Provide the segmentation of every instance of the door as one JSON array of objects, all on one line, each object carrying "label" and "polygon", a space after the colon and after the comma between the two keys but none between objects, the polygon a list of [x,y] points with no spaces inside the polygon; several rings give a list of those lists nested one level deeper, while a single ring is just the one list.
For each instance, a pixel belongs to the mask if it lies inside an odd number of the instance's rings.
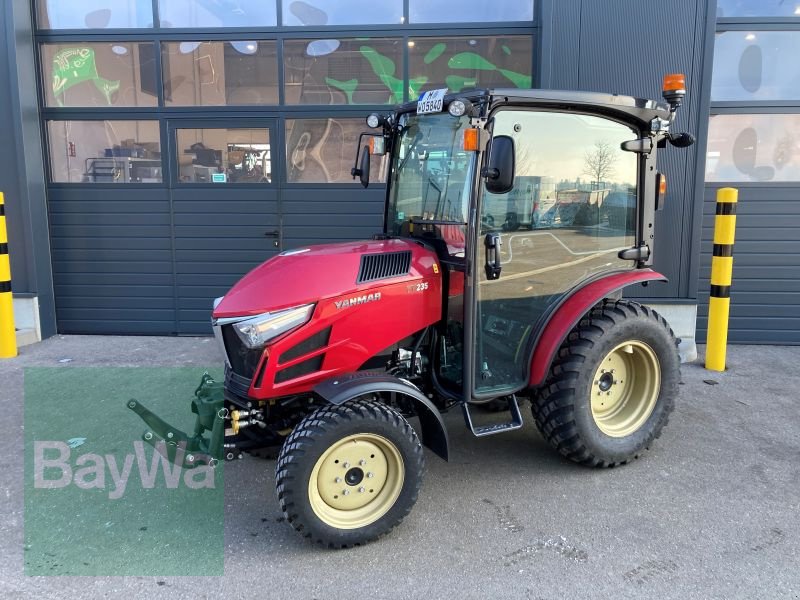
[{"label": "door", "polygon": [[[482,193],[476,250],[476,300],[474,393],[476,397],[498,395],[526,387],[532,339],[550,309],[578,284],[603,273],[633,268],[633,262],[618,259],[617,252],[634,245],[638,168],[638,155],[620,150],[621,142],[639,137],[628,125],[598,116],[542,111],[501,110],[494,117],[493,135],[510,135],[514,142],[516,167],[513,189],[505,194]],[[484,267],[484,240],[488,237],[499,238],[501,270],[498,279],[488,279]]]},{"label": "door", "polygon": [[210,316],[213,299],[222,295],[249,270],[278,253],[281,247],[279,197],[277,181],[278,135],[273,119],[237,119],[170,120],[167,127],[171,161],[169,176],[172,207],[177,330],[179,334],[210,334]]}]

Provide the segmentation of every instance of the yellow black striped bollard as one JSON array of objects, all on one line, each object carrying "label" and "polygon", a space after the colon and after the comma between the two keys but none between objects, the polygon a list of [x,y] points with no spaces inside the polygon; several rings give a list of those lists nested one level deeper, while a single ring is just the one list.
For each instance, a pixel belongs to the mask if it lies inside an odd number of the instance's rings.
[{"label": "yellow black striped bollard", "polygon": [[738,190],[733,188],[720,188],[717,193],[713,253],[711,271],[708,325],[707,329],[706,370],[725,371],[726,358],[733,259],[733,246],[735,237],[736,211],[738,199]]},{"label": "yellow black striped bollard", "polygon": [[11,358],[17,356],[17,348],[11,287],[11,276],[8,252],[8,240],[5,213],[4,195],[0,191],[0,358]]}]

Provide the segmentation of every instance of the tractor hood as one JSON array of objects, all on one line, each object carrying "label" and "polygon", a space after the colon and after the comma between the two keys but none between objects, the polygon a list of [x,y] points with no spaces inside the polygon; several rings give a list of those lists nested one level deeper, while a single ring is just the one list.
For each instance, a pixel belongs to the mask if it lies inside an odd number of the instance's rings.
[{"label": "tractor hood", "polygon": [[[248,273],[228,291],[213,312],[213,319],[255,315],[317,302],[351,293],[359,292],[408,279],[417,279],[438,273],[438,262],[435,252],[418,243],[402,239],[387,239],[320,245],[286,251],[263,263]],[[390,255],[404,258],[394,253],[404,253],[406,260],[361,259],[367,255]],[[387,268],[381,268],[381,262],[386,262]],[[397,265],[402,265],[402,272],[398,272]]]}]

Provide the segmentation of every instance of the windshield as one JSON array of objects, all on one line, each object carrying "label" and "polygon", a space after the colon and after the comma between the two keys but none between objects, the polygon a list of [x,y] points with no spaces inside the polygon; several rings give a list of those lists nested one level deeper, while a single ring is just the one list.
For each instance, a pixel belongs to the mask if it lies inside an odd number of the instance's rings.
[{"label": "windshield", "polygon": [[[454,117],[447,113],[421,116],[407,114],[402,116],[400,122],[401,132],[398,145],[394,154],[390,179],[391,188],[388,216],[387,231],[390,235],[440,238],[446,241],[450,255],[463,256],[466,221],[477,153],[463,150],[463,132],[469,125],[468,117]],[[433,221],[430,225],[419,221]]]}]

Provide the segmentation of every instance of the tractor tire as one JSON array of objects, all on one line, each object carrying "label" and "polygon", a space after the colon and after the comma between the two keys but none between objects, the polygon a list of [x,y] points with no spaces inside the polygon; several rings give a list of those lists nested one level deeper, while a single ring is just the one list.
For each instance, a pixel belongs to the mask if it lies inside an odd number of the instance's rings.
[{"label": "tractor tire", "polygon": [[354,400],[338,406],[322,407],[305,417],[295,428],[282,447],[276,470],[276,481],[279,504],[288,523],[305,537],[330,548],[343,548],[364,544],[386,533],[401,522],[416,502],[424,473],[424,452],[415,431],[401,414],[380,402],[368,400]]},{"label": "tractor tire", "polygon": [[564,456],[577,463],[592,467],[614,467],[636,458],[659,437],[674,407],[680,379],[680,363],[675,336],[665,320],[653,310],[634,302],[605,300],[593,308],[570,333],[558,352],[547,380],[532,401],[533,416],[543,437]]}]

